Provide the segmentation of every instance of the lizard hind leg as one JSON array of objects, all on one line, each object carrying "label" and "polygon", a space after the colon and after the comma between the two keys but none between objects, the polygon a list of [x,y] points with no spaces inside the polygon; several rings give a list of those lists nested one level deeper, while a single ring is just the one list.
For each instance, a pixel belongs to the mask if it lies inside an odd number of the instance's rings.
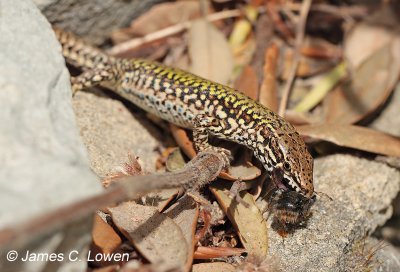
[{"label": "lizard hind leg", "polygon": [[87,88],[100,85],[109,82],[113,81],[114,77],[115,77],[113,72],[112,69],[96,69],[94,70],[89,70],[85,71],[81,74],[75,77],[71,77],[72,95],[74,96],[77,92]]},{"label": "lizard hind leg", "polygon": [[230,163],[233,159],[230,151],[224,148],[218,147],[213,146],[209,144],[209,131],[213,131],[214,129],[218,129],[219,123],[215,118],[208,116],[204,114],[198,114],[194,120],[193,135],[193,140],[195,147],[196,151],[199,152],[208,150],[212,150],[222,155],[224,160],[224,168],[229,167]]}]

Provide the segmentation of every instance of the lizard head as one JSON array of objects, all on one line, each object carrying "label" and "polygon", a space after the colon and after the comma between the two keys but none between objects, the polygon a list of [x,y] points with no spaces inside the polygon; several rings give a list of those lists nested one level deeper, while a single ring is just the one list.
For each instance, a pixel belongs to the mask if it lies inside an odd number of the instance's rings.
[{"label": "lizard head", "polygon": [[284,226],[297,225],[305,221],[310,213],[310,208],[315,201],[313,181],[313,159],[300,135],[295,131],[294,127],[286,122],[282,122],[278,126],[261,129],[258,135],[260,140],[255,151],[255,153],[265,167],[271,174],[271,179],[274,193],[270,203],[276,219]]},{"label": "lizard head", "polygon": [[275,130],[275,135],[271,138],[271,132],[266,129],[261,130],[260,137],[263,141],[258,143],[255,149],[255,153],[259,160],[261,161],[268,172],[279,172],[279,174],[275,176],[274,181],[278,188],[286,190],[294,191],[307,197],[310,198],[314,195],[313,178],[313,159],[308,150],[302,138],[294,129],[291,125],[286,124],[285,130]]},{"label": "lizard head", "polygon": [[275,191],[275,195],[272,199],[272,208],[276,219],[280,222],[282,226],[298,225],[306,220],[310,213],[310,208],[315,201],[313,182],[313,159],[300,135],[294,130],[289,133],[282,133],[271,146],[280,157],[279,161],[275,166],[277,174],[271,176],[277,186],[277,190]]},{"label": "lizard head", "polygon": [[308,150],[303,140],[297,132],[294,132],[290,134],[285,134],[280,137],[277,144],[277,147],[282,155],[281,167],[283,174],[283,183],[290,189],[302,194],[307,197],[312,197],[314,193],[313,180],[313,159]]}]

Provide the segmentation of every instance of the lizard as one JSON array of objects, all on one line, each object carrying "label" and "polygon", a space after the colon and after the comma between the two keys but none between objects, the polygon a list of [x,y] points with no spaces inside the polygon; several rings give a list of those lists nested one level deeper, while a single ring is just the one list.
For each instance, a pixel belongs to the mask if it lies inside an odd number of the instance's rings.
[{"label": "lizard", "polygon": [[54,27],[55,34],[62,47],[62,53],[67,62],[83,70],[81,74],[71,79],[73,93],[83,89],[98,85],[108,88],[146,111],[154,114],[176,125],[193,130],[193,141],[197,151],[203,151],[209,149],[215,149],[224,154],[225,165],[229,165],[230,155],[228,150],[212,146],[208,142],[209,135],[235,142],[249,148],[267,171],[273,176],[272,181],[276,184],[271,206],[274,211],[275,218],[284,224],[291,224],[295,225],[301,223],[308,217],[310,208],[316,199],[313,183],[313,159],[306,146],[304,141],[294,127],[282,117],[263,105],[230,87],[210,81],[201,77],[177,68],[169,67],[159,63],[142,59],[126,59],[110,56],[100,49],[94,47],[72,34]]}]

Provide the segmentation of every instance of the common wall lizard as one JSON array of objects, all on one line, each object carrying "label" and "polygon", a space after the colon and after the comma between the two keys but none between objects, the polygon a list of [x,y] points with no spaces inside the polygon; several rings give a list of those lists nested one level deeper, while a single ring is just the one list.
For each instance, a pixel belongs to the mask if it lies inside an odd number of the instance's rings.
[{"label": "common wall lizard", "polygon": [[315,199],[313,184],[313,160],[303,140],[292,125],[269,109],[232,88],[213,82],[176,68],[167,67],[158,63],[140,59],[119,59],[108,55],[102,51],[87,44],[73,35],[55,28],[56,35],[62,46],[63,55],[69,63],[83,69],[83,73],[77,77],[72,78],[72,87],[74,92],[91,86],[100,85],[105,86],[143,109],[179,126],[192,129],[195,147],[199,151],[209,148],[214,148],[207,143],[209,134],[241,144],[252,150],[268,172],[275,173],[277,188],[273,207],[278,215],[287,223],[299,224],[309,212],[309,208]]}]

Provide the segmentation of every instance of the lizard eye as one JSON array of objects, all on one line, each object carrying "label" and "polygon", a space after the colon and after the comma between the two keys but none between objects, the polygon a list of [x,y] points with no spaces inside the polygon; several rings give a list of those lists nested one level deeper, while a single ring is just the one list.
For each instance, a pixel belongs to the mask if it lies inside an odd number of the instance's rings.
[{"label": "lizard eye", "polygon": [[290,171],[291,169],[291,167],[289,163],[287,162],[286,161],[283,165],[283,166],[286,171]]}]

